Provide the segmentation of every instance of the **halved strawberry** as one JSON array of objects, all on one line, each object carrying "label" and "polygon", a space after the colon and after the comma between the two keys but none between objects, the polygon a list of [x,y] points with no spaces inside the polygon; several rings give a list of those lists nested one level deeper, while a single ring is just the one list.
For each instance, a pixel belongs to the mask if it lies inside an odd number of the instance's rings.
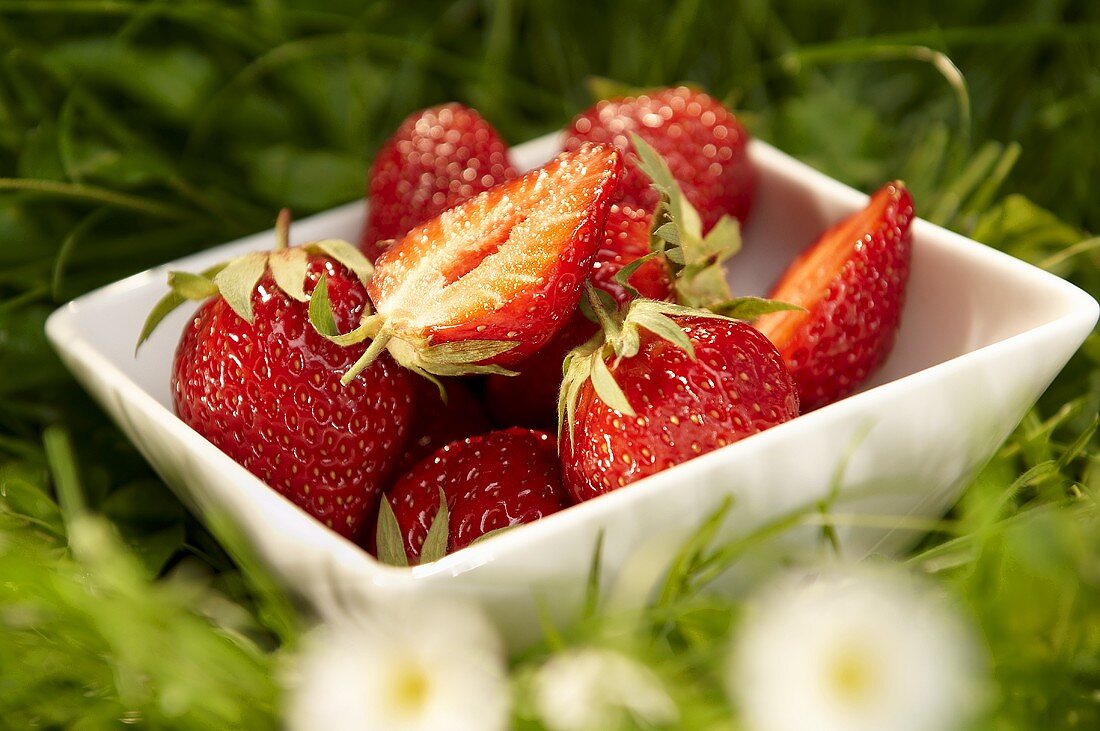
[{"label": "halved strawberry", "polygon": [[535,520],[558,511],[570,503],[562,484],[554,438],[547,433],[514,428],[469,438],[446,445],[421,462],[389,489],[382,503],[379,518],[377,543],[379,559],[403,566],[406,562],[423,563],[464,547],[488,533]]},{"label": "halved strawberry", "polygon": [[422,110],[409,115],[379,150],[370,168],[368,185],[369,207],[361,245],[364,253],[373,261],[395,240],[401,238],[414,227],[498,184],[517,176],[507,157],[507,145],[494,128],[474,110],[456,102]]},{"label": "halved strawberry", "polygon": [[[612,206],[605,232],[604,243],[598,253],[590,281],[595,288],[609,294],[619,308],[624,307],[635,297],[676,301],[680,304],[745,317],[731,308],[745,311],[746,301],[732,298],[723,265],[740,247],[740,228],[736,220],[724,215],[703,235],[701,219],[676,182],[675,176],[658,152],[637,135],[630,135],[637,154],[636,172],[652,182],[657,202],[652,212],[623,203]],[[489,376],[486,396],[490,410],[500,425],[517,424],[545,429],[554,420],[564,358],[571,349],[587,341],[599,328],[579,312],[565,329],[545,347],[521,365],[515,377]],[[756,301],[748,309],[775,307]]]},{"label": "halved strawberry", "polygon": [[379,258],[368,289],[376,308],[354,335],[337,336],[329,326],[319,330],[344,342],[371,337],[371,347],[345,378],[350,378],[386,348],[401,365],[424,375],[445,376],[481,372],[501,372],[538,350],[565,324],[574,311],[602,236],[621,167],[620,153],[608,146],[590,146],[561,155],[545,166],[484,193],[414,229]]},{"label": "halved strawberry", "polygon": [[910,267],[913,202],[903,183],[894,181],[876,192],[866,207],[827,230],[791,264],[770,294],[772,298],[799,305],[806,310],[778,312],[762,316],[755,325],[778,347],[797,383],[804,411],[823,406],[853,392],[886,359],[896,340]]},{"label": "halved strawberry", "polygon": [[[490,412],[499,425],[549,429],[555,424],[558,393],[562,378],[562,364],[568,352],[590,339],[599,329],[594,322],[578,311],[561,331],[539,351],[519,365],[516,376],[490,375],[486,380],[486,399]],[[641,209],[615,204],[610,209],[602,245],[597,253],[590,280],[595,287],[607,293],[620,305],[626,305],[632,296],[615,277],[625,266],[649,253],[649,229],[651,216]],[[671,286],[668,269],[663,260],[646,261],[627,280],[644,298],[664,299],[670,296]]]}]

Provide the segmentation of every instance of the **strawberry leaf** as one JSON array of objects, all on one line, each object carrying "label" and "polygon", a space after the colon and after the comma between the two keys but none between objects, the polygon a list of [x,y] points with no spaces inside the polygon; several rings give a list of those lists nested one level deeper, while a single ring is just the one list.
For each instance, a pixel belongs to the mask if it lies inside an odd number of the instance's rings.
[{"label": "strawberry leaf", "polygon": [[283,292],[296,301],[305,302],[309,299],[304,290],[304,283],[308,272],[309,260],[306,252],[300,248],[291,248],[277,251],[271,254],[268,259],[268,264],[276,284]]},{"label": "strawberry leaf", "polygon": [[657,311],[642,309],[635,312],[631,321],[639,327],[644,328],[661,338],[684,350],[691,359],[695,360],[694,348],[690,340],[679,325],[668,316]]},{"label": "strawberry leaf", "polygon": [[251,253],[232,261],[214,277],[214,282],[229,306],[243,319],[249,323],[253,323],[253,316],[251,299],[257,284],[265,271],[268,255],[260,253]]},{"label": "strawberry leaf", "polygon": [[[175,289],[175,284],[181,272],[170,272],[168,276],[168,283],[171,291],[160,300],[156,304],[148,316],[139,335],[135,348],[135,354],[140,347],[151,335],[162,320],[190,298]],[[225,264],[221,263],[204,270],[199,276],[208,281],[224,268]],[[217,293],[216,287],[208,296],[212,296]]]},{"label": "strawberry leaf", "polygon": [[400,528],[388,498],[383,496],[380,505],[376,529],[376,551],[379,561],[387,565],[404,567],[408,566],[408,558],[405,550]]},{"label": "strawberry leaf", "polygon": [[698,213],[683,194],[663,158],[637,135],[632,133],[631,138],[639,157],[639,167],[650,179],[661,198],[653,217],[650,235],[650,248],[667,259],[674,275],[674,287],[679,303],[694,307],[708,307],[714,303],[728,300],[732,297],[725,276],[724,263],[741,249],[740,223],[732,217],[723,216],[704,237]]},{"label": "strawberry leaf", "polygon": [[492,358],[514,348],[518,343],[510,341],[469,340],[445,343],[427,348],[424,353],[423,359],[427,362],[435,364],[469,364]]},{"label": "strawberry leaf", "polygon": [[563,378],[558,401],[558,437],[560,442],[561,433],[563,428],[568,430],[570,445],[572,445],[576,405],[581,389],[591,376],[593,359],[600,356],[604,342],[603,332],[598,332],[591,340],[569,352],[563,363]]},{"label": "strawberry leaf", "polygon": [[354,274],[364,286],[368,284],[374,272],[374,267],[358,248],[343,240],[327,239],[307,245],[307,249],[330,257],[338,262]]},{"label": "strawberry leaf", "polygon": [[186,298],[174,292],[169,292],[153,307],[148,316],[139,335],[135,348],[135,356],[139,348],[151,335],[163,319],[185,302]]},{"label": "strawberry leaf", "polygon": [[595,296],[599,303],[599,309],[606,313],[614,312],[617,308],[614,298],[604,290],[593,287],[593,291],[590,295],[586,292],[586,296],[582,297],[578,304],[578,309],[585,318],[594,323],[600,325],[601,321],[600,316],[594,308],[588,297]]},{"label": "strawberry leaf", "polygon": [[428,531],[421,549],[420,560],[420,566],[435,561],[446,555],[449,541],[449,510],[446,495],[442,488],[438,488],[439,507],[437,513]]},{"label": "strawberry leaf", "polygon": [[327,275],[322,274],[315,287],[309,299],[308,317],[311,325],[322,336],[329,339],[336,338],[339,334],[336,323],[332,312],[327,290]]},{"label": "strawberry leaf", "polygon": [[766,314],[783,311],[806,311],[803,307],[789,303],[761,298],[745,296],[713,304],[708,309],[718,314],[741,320],[751,320]]},{"label": "strawberry leaf", "polygon": [[601,400],[610,407],[628,416],[634,416],[635,413],[627,398],[615,380],[606,363],[600,354],[596,354],[592,361],[591,379],[594,390]]},{"label": "strawberry leaf", "polygon": [[641,297],[640,292],[630,284],[629,280],[637,270],[648,262],[661,256],[659,252],[650,252],[650,253],[636,259],[625,265],[614,275],[613,280],[627,291],[633,299]]},{"label": "strawberry leaf", "polygon": [[195,301],[201,301],[218,294],[219,290],[212,280],[203,275],[180,271],[174,271],[168,273],[168,285],[177,294],[188,300]]}]

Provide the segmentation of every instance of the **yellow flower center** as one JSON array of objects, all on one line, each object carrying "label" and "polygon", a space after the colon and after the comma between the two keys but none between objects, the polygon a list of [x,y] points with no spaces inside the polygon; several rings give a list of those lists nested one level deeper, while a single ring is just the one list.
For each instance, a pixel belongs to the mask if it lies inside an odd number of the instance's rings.
[{"label": "yellow flower center", "polygon": [[827,669],[827,680],[836,697],[846,704],[853,705],[862,703],[871,695],[874,678],[874,663],[867,652],[859,648],[845,647],[834,655]]},{"label": "yellow flower center", "polygon": [[392,680],[390,697],[394,708],[399,714],[407,717],[419,714],[423,709],[428,697],[430,685],[429,679],[421,667],[413,664],[407,664],[396,669]]}]

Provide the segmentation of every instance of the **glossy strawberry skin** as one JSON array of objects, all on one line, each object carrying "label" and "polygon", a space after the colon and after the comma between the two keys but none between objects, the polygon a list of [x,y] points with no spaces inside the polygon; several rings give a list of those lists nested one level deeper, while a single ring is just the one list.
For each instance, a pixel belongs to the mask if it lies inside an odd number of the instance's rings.
[{"label": "glossy strawberry skin", "polygon": [[[339,379],[366,347],[342,348],[323,339],[308,325],[307,303],[295,302],[276,287],[268,273],[253,293],[254,324],[241,319],[220,296],[204,303],[186,326],[176,352],[170,384],[178,417],[243,466],[327,526],[344,536],[353,536],[373,511],[406,443],[416,376],[398,367],[389,357],[382,357],[345,388]],[[343,267],[328,259],[315,257],[311,263],[305,291],[311,292],[321,273],[325,273],[337,323],[342,328],[354,327],[368,299],[363,285]]]},{"label": "glossy strawberry skin", "polygon": [[[518,366],[516,376],[491,375],[486,380],[486,402],[496,423],[501,426],[523,426],[539,429],[554,429],[557,417],[557,402],[564,358],[570,350],[584,343],[596,333],[597,325],[578,311],[561,331],[540,350]],[[625,265],[649,253],[649,230],[651,215],[640,209],[615,203],[609,211],[603,243],[597,253],[590,280],[595,287],[610,294],[620,307],[628,302],[631,295],[613,278]],[[672,291],[670,275],[665,264],[659,261],[649,261],[634,272],[629,281],[642,297],[661,300],[670,298]]]},{"label": "glossy strawberry skin", "polygon": [[894,346],[899,328],[910,267],[913,206],[911,196],[901,183],[891,183],[878,191],[866,208],[828,230],[791,264],[769,297],[801,305],[809,311],[776,313],[761,318],[757,326],[777,345],[798,385],[803,409],[808,411],[831,403],[853,392],[882,364]]},{"label": "glossy strawberry skin", "polygon": [[416,406],[411,421],[410,435],[399,463],[397,474],[405,474],[427,456],[449,443],[490,431],[491,426],[483,406],[467,385],[460,379],[443,379],[448,401],[443,401],[437,387],[426,379],[418,378],[416,386]]},{"label": "glossy strawberry skin", "polygon": [[[615,281],[615,277],[624,266],[650,253],[649,244],[649,233],[652,215],[643,209],[622,203],[613,204],[609,212],[602,243],[596,254],[590,278],[595,287],[611,295],[619,306],[627,304],[632,297],[623,286]],[[644,264],[630,276],[629,282],[645,299],[668,300],[672,294],[672,280],[667,266],[663,261],[656,259]]]},{"label": "glossy strawberry skin", "polygon": [[460,549],[490,531],[533,521],[558,511],[570,503],[562,486],[554,438],[547,433],[515,428],[473,437],[446,445],[421,462],[386,493],[398,522],[410,563],[417,564],[425,537],[439,510],[439,488],[444,489],[450,514],[448,553]]},{"label": "glossy strawberry skin", "polygon": [[590,381],[582,388],[577,405],[572,442],[564,428],[560,446],[564,483],[574,501],[586,500],[621,487],[791,419],[799,414],[796,388],[776,349],[764,336],[744,322],[680,316],[674,317],[695,347],[696,360],[692,361],[682,349],[643,330],[641,348],[637,356],[624,359],[611,371],[635,412],[633,418],[609,407],[596,395]]},{"label": "glossy strawberry skin", "polygon": [[573,153],[564,153],[547,165],[490,190],[412,230],[378,259],[369,290],[378,314],[404,333],[430,346],[466,341],[508,341],[516,344],[510,350],[481,362],[508,367],[522,361],[547,343],[571,318],[599,247],[622,167],[622,156],[608,146],[586,146]]},{"label": "glossy strawberry skin", "polygon": [[475,111],[456,102],[418,111],[407,117],[379,150],[369,171],[368,194],[370,203],[361,245],[363,251],[373,262],[384,250],[380,243],[401,238],[413,228],[444,211],[500,183],[514,178],[517,174],[507,158],[507,145],[494,128]]},{"label": "glossy strawberry skin", "polygon": [[[726,213],[743,222],[747,220],[755,193],[756,174],[747,154],[748,133],[731,112],[706,94],[683,87],[660,89],[648,94],[602,101],[575,117],[566,133],[565,150],[572,150],[587,142],[610,143],[622,150],[634,152],[628,133],[635,132],[662,155],[687,198],[699,212],[705,233]],[[623,203],[652,212],[659,198],[649,180],[636,166],[630,153],[622,187]]]}]

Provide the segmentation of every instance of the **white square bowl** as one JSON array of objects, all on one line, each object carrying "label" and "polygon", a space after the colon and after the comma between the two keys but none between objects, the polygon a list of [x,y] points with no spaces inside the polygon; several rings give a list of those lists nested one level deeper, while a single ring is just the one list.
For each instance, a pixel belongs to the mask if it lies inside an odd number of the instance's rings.
[{"label": "white square bowl", "polygon": [[[183,307],[164,322],[135,358],[133,346],[146,314],[163,293],[169,269],[196,271],[241,252],[272,248],[273,232],[259,234],[141,273],[73,301],[50,316],[46,331],[64,361],[171,487],[201,515],[215,510],[236,522],[261,559],[324,617],[391,597],[474,599],[488,609],[513,643],[521,644],[537,634],[536,606],[541,603],[559,618],[575,610],[582,595],[597,536],[603,531],[603,580],[621,577],[618,601],[636,604],[673,549],[728,495],[735,501],[722,536],[735,537],[802,506],[815,504],[839,490],[833,511],[870,518],[860,527],[839,528],[840,544],[848,555],[896,552],[914,539],[910,519],[940,517],[1076,350],[1097,321],[1098,304],[1083,291],[1041,270],[919,219],[915,221],[912,273],[898,344],[885,365],[859,394],[596,499],[481,542],[427,566],[405,569],[387,567],[306,515],[176,418],[170,405],[169,372],[176,342],[190,311]],[[729,277],[736,293],[762,294],[796,254],[830,223],[864,205],[868,197],[755,140],[749,150],[760,173],[760,194]],[[353,203],[296,223],[292,232],[295,242],[334,237],[357,241],[365,211],[364,203]],[[512,149],[517,168],[528,169],[548,160],[560,147],[552,134]],[[804,525],[783,536],[787,548],[812,548],[821,542],[820,528]]]}]

